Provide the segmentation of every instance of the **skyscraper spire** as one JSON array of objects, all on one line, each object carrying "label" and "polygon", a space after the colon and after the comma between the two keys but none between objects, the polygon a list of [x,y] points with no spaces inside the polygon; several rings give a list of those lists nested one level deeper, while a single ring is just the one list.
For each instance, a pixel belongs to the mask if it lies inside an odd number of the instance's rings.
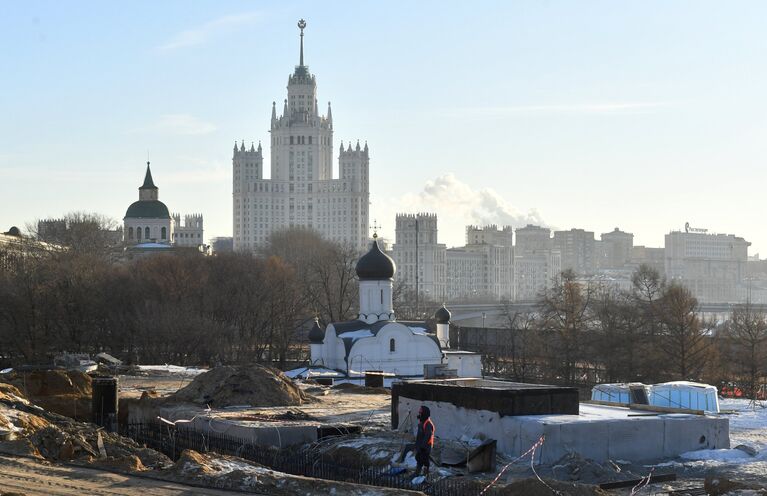
[{"label": "skyscraper spire", "polygon": [[300,66],[304,66],[304,61],[303,40],[304,35],[303,31],[306,26],[306,22],[304,19],[300,19],[297,24],[300,30]]}]

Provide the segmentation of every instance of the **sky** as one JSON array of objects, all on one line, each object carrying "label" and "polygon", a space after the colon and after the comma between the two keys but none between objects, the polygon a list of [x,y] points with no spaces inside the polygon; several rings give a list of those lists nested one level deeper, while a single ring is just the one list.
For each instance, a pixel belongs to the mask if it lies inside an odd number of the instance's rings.
[{"label": "sky", "polygon": [[173,212],[204,214],[206,237],[232,236],[232,147],[235,140],[263,141],[267,164],[271,102],[285,99],[287,78],[298,61],[298,18],[306,18],[305,58],[317,79],[320,110],[332,102],[336,144],[366,140],[370,148],[371,225],[375,219],[383,237],[393,239],[396,212],[437,212],[441,243],[463,245],[466,224],[542,224],[556,229],[583,228],[599,234],[617,227],[634,234],[636,245],[663,246],[664,233],[690,225],[740,236],[752,243],[749,254],[767,253],[767,231],[764,227],[767,139],[767,36],[764,31],[767,3],[759,1],[520,1],[318,2],[182,1],[85,2],[0,2],[0,226],[0,230],[73,211],[99,212],[121,221],[129,204],[137,199],[148,155],[161,198]]}]

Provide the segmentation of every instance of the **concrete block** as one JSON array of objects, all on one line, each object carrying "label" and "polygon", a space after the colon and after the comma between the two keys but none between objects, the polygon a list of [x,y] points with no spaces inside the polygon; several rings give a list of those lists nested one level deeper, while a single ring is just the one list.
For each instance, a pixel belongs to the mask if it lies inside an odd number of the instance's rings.
[{"label": "concrete block", "polygon": [[581,422],[577,423],[563,423],[560,427],[560,441],[562,449],[565,453],[575,452],[584,457],[595,460],[607,460],[609,456],[608,443],[605,441],[609,439],[608,424],[605,422]]},{"label": "concrete block", "polygon": [[665,436],[663,453],[664,457],[675,457],[684,452],[702,449],[717,449],[729,447],[729,422],[725,419],[706,416],[666,416],[664,420]]},{"label": "concrete block", "polygon": [[658,417],[644,417],[624,420],[615,420],[606,422],[608,429],[608,455],[610,459],[623,459],[637,461],[660,459],[663,455],[665,428],[663,419]]}]

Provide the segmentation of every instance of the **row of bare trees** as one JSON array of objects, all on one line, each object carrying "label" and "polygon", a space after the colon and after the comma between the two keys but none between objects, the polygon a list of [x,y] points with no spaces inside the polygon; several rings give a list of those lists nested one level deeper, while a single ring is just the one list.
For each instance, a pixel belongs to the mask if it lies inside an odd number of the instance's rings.
[{"label": "row of bare trees", "polygon": [[754,396],[767,375],[767,318],[750,303],[736,306],[730,318],[723,322],[706,321],[701,315],[697,301],[687,288],[674,282],[666,283],[654,269],[643,265],[633,274],[631,290],[623,291],[601,285],[579,282],[571,272],[564,272],[553,286],[541,294],[536,311],[521,314],[508,305],[505,314],[506,328],[502,335],[492,335],[490,342],[476,344],[486,355],[486,373],[506,376],[518,380],[544,380],[563,384],[586,385],[598,382],[657,382],[671,380],[699,380],[715,383],[734,381],[750,396]]},{"label": "row of bare trees", "polygon": [[17,251],[5,259],[15,261],[0,271],[0,365],[37,364],[50,363],[52,356],[62,351],[93,353],[106,351],[131,362],[193,364],[268,362],[283,364],[288,360],[299,358],[305,328],[316,315],[323,323],[347,319],[356,312],[357,290],[354,269],[358,254],[352,249],[326,242],[312,232],[297,229],[276,233],[261,253],[231,253],[207,258],[193,251],[132,257],[120,248],[104,246],[94,229],[104,229],[89,219],[87,225],[75,224],[83,233],[75,244],[41,249],[39,244],[29,243],[0,249]]}]

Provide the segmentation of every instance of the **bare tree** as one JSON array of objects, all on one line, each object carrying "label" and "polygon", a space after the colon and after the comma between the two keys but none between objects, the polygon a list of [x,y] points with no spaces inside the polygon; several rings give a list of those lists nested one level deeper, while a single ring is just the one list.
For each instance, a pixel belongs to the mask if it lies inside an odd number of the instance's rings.
[{"label": "bare tree", "polygon": [[550,332],[556,336],[556,340],[549,350],[550,360],[557,373],[556,379],[568,384],[576,384],[581,378],[578,373],[579,365],[582,365],[585,358],[585,349],[584,345],[585,333],[592,328],[592,321],[590,312],[592,300],[597,288],[591,284],[583,284],[576,281],[575,274],[569,270],[563,272],[552,288],[545,290],[539,304],[542,329]]},{"label": "bare tree", "polygon": [[741,382],[749,398],[755,399],[763,377],[767,371],[767,321],[763,312],[755,308],[751,303],[748,303],[734,307],[729,327],[729,334],[733,340],[734,362],[741,375]]},{"label": "bare tree", "polygon": [[659,301],[659,322],[661,326],[661,348],[665,354],[668,361],[667,368],[676,380],[693,380],[699,378],[705,366],[705,359],[709,350],[708,330],[698,315],[698,302],[689,289],[675,282],[666,287],[662,297]]}]

